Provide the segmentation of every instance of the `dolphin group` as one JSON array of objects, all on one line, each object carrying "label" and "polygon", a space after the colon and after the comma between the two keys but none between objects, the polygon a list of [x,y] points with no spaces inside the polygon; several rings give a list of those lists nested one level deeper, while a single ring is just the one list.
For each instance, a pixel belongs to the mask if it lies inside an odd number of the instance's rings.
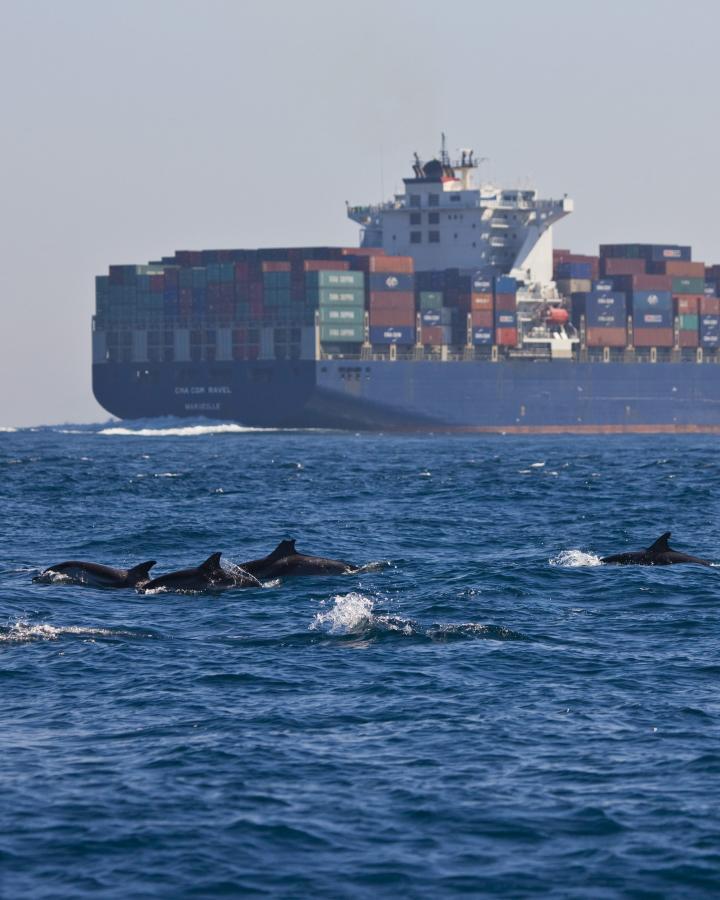
[{"label": "dolphin group", "polygon": [[708,560],[671,549],[668,542],[672,532],[667,531],[646,549],[615,554],[601,558],[603,564],[660,566],[683,563],[693,563],[708,566],[713,564]]},{"label": "dolphin group", "polygon": [[53,582],[59,574],[72,583],[95,587],[133,587],[142,593],[160,590],[174,592],[211,592],[232,588],[261,587],[261,580],[304,575],[333,575],[348,574],[358,571],[358,567],[347,561],[301,554],[296,551],[295,540],[284,540],[267,556],[240,564],[231,571],[221,566],[221,552],[214,553],[198,566],[168,573],[151,579],[149,573],[156,561],[144,562],[130,569],[118,569],[92,562],[70,561],[50,566],[32,580],[43,582]]}]

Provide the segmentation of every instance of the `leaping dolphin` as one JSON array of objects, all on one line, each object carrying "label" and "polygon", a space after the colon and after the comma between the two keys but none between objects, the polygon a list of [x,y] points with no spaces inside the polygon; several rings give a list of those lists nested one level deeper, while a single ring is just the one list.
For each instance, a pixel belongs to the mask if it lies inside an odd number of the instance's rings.
[{"label": "leaping dolphin", "polygon": [[34,581],[48,583],[54,581],[56,575],[62,575],[73,583],[97,587],[117,588],[138,587],[149,581],[149,571],[155,564],[155,560],[150,560],[128,569],[120,569],[85,561],[68,561],[50,566],[34,578]]},{"label": "leaping dolphin", "polygon": [[140,589],[142,593],[161,588],[171,591],[198,591],[219,590],[235,587],[262,587],[256,576],[241,570],[236,574],[228,572],[220,566],[221,553],[217,552],[211,555],[207,560],[197,567],[169,573],[158,577],[144,584]]},{"label": "leaping dolphin", "polygon": [[269,555],[263,558],[242,563],[241,568],[258,578],[270,578],[291,576],[347,574],[357,570],[357,566],[346,561],[301,554],[295,550],[296,540],[283,540]]},{"label": "leaping dolphin", "polygon": [[666,532],[645,550],[620,553],[601,558],[601,563],[623,565],[668,565],[682,563],[693,563],[708,566],[713,565],[710,561],[674,550],[668,546],[668,541],[671,536],[671,532]]}]

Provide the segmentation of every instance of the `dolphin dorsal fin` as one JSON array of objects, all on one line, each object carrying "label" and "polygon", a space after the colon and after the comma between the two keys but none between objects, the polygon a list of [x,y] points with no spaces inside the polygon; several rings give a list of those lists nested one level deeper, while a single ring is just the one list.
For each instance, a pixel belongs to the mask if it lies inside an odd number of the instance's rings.
[{"label": "dolphin dorsal fin", "polygon": [[281,558],[296,553],[295,546],[296,541],[292,539],[281,541],[275,549],[271,552],[270,557],[275,558]]},{"label": "dolphin dorsal fin", "polygon": [[659,538],[648,548],[648,552],[657,552],[657,553],[669,551],[668,541],[671,536],[671,532],[666,532]]},{"label": "dolphin dorsal fin", "polygon": [[198,568],[202,570],[211,572],[214,571],[220,567],[220,561],[222,554],[221,552],[217,552],[208,557]]},{"label": "dolphin dorsal fin", "polygon": [[129,574],[135,576],[139,576],[148,575],[151,568],[156,564],[156,560],[151,560],[139,564],[129,569]]}]

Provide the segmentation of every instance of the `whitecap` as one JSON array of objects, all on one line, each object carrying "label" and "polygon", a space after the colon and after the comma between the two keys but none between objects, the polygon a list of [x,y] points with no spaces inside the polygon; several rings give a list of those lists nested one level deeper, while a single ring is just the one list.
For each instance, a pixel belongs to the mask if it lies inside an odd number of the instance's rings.
[{"label": "whitecap", "polygon": [[96,637],[146,637],[153,636],[146,632],[130,631],[99,627],[79,626],[56,626],[46,623],[31,624],[25,620],[20,620],[7,626],[0,628],[0,643],[19,643],[43,640],[56,640],[65,635],[77,636],[92,639]]},{"label": "whitecap", "polygon": [[113,427],[101,429],[98,434],[108,436],[175,437],[191,437],[218,434],[236,434],[253,432],[276,431],[280,429],[258,428],[233,424],[223,424],[219,425],[200,425],[180,427],[154,428],[143,428],[135,429],[123,427]]},{"label": "whitecap", "polygon": [[537,462],[530,464],[530,468],[542,468],[547,464],[543,461],[539,461],[541,462]]},{"label": "whitecap", "polygon": [[19,430],[15,427],[11,426],[0,426],[0,433],[14,433],[18,431]]},{"label": "whitecap", "polygon": [[159,478],[173,478],[182,477],[182,473],[168,472],[161,473],[157,473],[152,477]]},{"label": "whitecap", "polygon": [[576,549],[562,551],[548,561],[551,566],[566,567],[592,567],[601,565],[601,559],[595,554]]}]

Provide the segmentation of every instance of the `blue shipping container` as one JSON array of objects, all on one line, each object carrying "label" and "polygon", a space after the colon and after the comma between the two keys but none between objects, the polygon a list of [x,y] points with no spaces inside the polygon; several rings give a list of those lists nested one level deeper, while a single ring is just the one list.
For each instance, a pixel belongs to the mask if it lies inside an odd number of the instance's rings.
[{"label": "blue shipping container", "polygon": [[625,327],[627,311],[626,295],[619,292],[595,291],[586,295],[585,307],[586,323],[587,327],[606,327],[610,328]]},{"label": "blue shipping container", "polygon": [[414,291],[414,276],[409,274],[397,273],[371,273],[369,280],[370,291],[374,292],[379,291],[387,291],[410,292]]},{"label": "blue shipping container", "polygon": [[703,347],[714,348],[720,346],[720,318],[716,315],[702,315],[700,318],[700,342]]},{"label": "blue shipping container", "polygon": [[635,327],[650,328],[654,327],[667,328],[672,327],[673,323],[672,294],[668,291],[635,291],[632,298],[633,316]]},{"label": "blue shipping container", "polygon": [[687,246],[671,245],[649,245],[649,254],[645,257],[655,261],[670,261],[674,260],[691,261],[691,247]]},{"label": "blue shipping container", "polygon": [[495,328],[513,328],[517,327],[517,316],[515,312],[503,311],[496,311],[495,316]]},{"label": "blue shipping container", "polygon": [[369,330],[369,338],[371,344],[411,344],[415,343],[415,328],[408,326],[371,326]]},{"label": "blue shipping container", "polygon": [[426,310],[422,312],[421,317],[422,324],[431,326],[442,325],[448,325],[452,324],[452,310],[448,308],[444,308],[440,309],[436,309]]},{"label": "blue shipping container", "polygon": [[517,289],[517,281],[513,278],[509,276],[499,276],[494,279],[494,294],[509,294],[516,293]]},{"label": "blue shipping container", "polygon": [[592,285],[592,290],[599,292],[610,292],[614,290],[614,285],[611,279],[605,279],[603,280],[595,281]]},{"label": "blue shipping container", "polygon": [[473,277],[472,286],[472,291],[476,293],[492,293],[492,281],[480,273]]},{"label": "blue shipping container", "polygon": [[492,344],[494,339],[493,330],[489,328],[483,328],[477,327],[473,329],[473,343],[476,345],[483,345]]},{"label": "blue shipping container", "polygon": [[710,284],[706,283],[704,289],[704,296],[716,296],[716,284]]},{"label": "blue shipping container", "polygon": [[562,279],[590,279],[592,276],[592,267],[590,263],[568,262],[564,263],[559,263],[556,267],[555,273],[557,278]]}]

